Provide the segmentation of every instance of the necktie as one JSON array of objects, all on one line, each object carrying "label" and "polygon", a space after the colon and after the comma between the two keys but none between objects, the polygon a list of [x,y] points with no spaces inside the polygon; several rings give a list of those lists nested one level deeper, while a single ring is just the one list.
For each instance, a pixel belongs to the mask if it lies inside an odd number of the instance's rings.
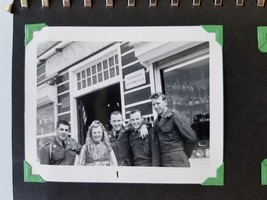
[{"label": "necktie", "polygon": [[160,121],[162,117],[160,116],[162,115],[158,115],[158,123]]},{"label": "necktie", "polygon": [[119,133],[119,131],[116,131],[115,138],[118,139]]},{"label": "necktie", "polygon": [[62,141],[62,145],[64,149],[66,148],[66,144],[65,141]]}]

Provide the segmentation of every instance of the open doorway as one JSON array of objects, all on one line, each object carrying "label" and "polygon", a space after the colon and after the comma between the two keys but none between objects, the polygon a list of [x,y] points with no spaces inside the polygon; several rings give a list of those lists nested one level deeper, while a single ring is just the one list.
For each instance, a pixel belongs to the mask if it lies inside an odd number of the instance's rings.
[{"label": "open doorway", "polygon": [[114,84],[116,85],[113,85],[85,95],[77,99],[78,110],[79,136],[79,142],[83,145],[85,141],[88,128],[94,119],[95,120],[99,120],[105,127],[108,131],[110,128],[110,122],[109,124],[110,113],[117,110],[121,112],[121,106],[120,85],[118,84]]}]

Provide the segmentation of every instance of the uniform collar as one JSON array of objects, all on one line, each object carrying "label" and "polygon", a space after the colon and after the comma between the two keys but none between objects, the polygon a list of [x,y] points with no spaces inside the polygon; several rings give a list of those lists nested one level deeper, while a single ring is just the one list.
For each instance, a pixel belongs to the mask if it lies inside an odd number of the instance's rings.
[{"label": "uniform collar", "polygon": [[[123,129],[122,127],[119,131],[119,135],[117,139],[118,141],[120,139],[123,134]],[[113,128],[111,131],[112,132],[112,136],[115,138],[116,138],[115,134],[116,136],[116,132]]]},{"label": "uniform collar", "polygon": [[161,115],[161,117],[164,117],[168,109],[169,108],[166,108]]},{"label": "uniform collar", "polygon": [[162,120],[161,118],[160,122],[158,122],[158,127],[160,127],[164,125],[171,117],[174,113],[174,111],[173,111],[168,108],[167,107],[167,111],[166,109],[162,116]]}]

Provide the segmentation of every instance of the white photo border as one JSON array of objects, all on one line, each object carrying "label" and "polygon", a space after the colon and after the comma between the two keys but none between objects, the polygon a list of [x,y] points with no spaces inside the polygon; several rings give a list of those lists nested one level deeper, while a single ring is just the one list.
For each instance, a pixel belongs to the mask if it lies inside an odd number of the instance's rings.
[{"label": "white photo border", "polygon": [[[33,32],[33,39],[26,45],[25,49],[25,160],[29,163],[32,168],[32,174],[40,175],[45,181],[68,182],[99,182],[122,183],[164,183],[175,184],[179,183],[190,184],[201,184],[207,179],[211,177],[216,177],[216,171],[223,163],[223,71],[222,46],[217,42],[215,33],[209,33],[200,26],[184,27],[179,27],[44,27],[41,31]],[[36,152],[37,146],[36,142],[37,88],[36,65],[37,67],[37,45],[42,41],[166,41],[171,41],[209,41],[210,66],[209,64],[210,73],[210,157],[207,163],[202,166],[188,168],[160,167],[129,167],[111,166],[107,167],[69,166],[63,166],[41,165],[36,160]]]}]

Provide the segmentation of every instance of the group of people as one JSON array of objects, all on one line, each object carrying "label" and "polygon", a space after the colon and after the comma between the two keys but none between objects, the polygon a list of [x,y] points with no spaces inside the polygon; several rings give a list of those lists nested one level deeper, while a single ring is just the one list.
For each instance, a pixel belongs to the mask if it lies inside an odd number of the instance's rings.
[{"label": "group of people", "polygon": [[110,123],[113,128],[109,131],[106,130],[102,123],[97,120],[92,122],[88,129],[86,140],[84,145],[82,146],[73,139],[68,137],[70,129],[70,124],[66,121],[59,121],[57,128],[57,133],[54,139],[43,146],[40,150],[40,163],[51,165],[71,165],[104,166],[153,166],[176,167],[190,167],[189,159],[196,144],[197,138],[195,133],[190,126],[190,123],[186,117],[175,110],[172,110],[167,107],[166,95],[158,92],[151,95],[152,105],[158,115],[152,127],[147,123],[143,121],[142,115],[140,110],[132,110],[129,116],[129,125],[123,127],[123,119],[122,114],[118,111],[112,112],[110,116]]}]

